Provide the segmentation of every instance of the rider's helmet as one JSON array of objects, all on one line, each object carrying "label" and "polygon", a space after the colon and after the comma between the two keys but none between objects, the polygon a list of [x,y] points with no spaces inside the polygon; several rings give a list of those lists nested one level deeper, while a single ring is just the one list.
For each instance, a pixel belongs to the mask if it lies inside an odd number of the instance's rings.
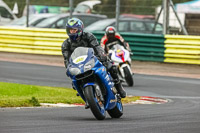
[{"label": "rider's helmet", "polygon": [[[83,33],[83,27],[84,27],[83,23],[80,19],[76,18],[72,18],[68,20],[66,24],[66,31],[70,39],[73,41],[77,40],[77,38],[81,38],[80,37]],[[71,30],[76,30],[72,32]]]},{"label": "rider's helmet", "polygon": [[115,37],[116,29],[112,26],[108,26],[105,31],[106,37],[107,35],[108,40],[112,40],[116,38]]}]

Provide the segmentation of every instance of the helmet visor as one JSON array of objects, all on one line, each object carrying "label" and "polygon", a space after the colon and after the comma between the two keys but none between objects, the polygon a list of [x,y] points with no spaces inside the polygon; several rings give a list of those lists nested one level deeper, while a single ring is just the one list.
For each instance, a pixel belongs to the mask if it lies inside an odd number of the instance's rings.
[{"label": "helmet visor", "polygon": [[113,33],[111,34],[110,32],[108,35],[107,33],[107,38],[112,39],[116,38],[115,37],[115,34]]},{"label": "helmet visor", "polygon": [[70,28],[72,27],[65,29],[67,30],[67,34],[74,34],[78,33],[78,28]]}]

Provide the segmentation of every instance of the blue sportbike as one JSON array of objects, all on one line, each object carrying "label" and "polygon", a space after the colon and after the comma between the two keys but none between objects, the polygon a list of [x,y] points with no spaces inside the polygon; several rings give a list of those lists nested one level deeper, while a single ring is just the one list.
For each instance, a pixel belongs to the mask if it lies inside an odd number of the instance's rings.
[{"label": "blue sportbike", "polygon": [[81,47],[79,47],[74,50],[69,60],[69,64],[67,70],[67,74],[72,80],[72,84],[73,88],[74,88],[89,107],[96,119],[101,120],[105,119],[106,115],[106,110],[112,118],[120,118],[123,114],[123,106],[121,100],[121,98],[117,92],[116,88],[114,87],[114,83],[112,78],[110,74],[94,54],[94,50],[91,48]]}]

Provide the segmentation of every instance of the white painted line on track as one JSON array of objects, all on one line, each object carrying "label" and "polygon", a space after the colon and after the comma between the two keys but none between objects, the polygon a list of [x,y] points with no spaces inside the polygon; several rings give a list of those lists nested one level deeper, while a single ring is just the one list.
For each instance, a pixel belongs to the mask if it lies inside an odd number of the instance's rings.
[{"label": "white painted line on track", "polygon": [[200,99],[200,97],[196,97],[188,96],[163,96],[161,97],[166,98],[179,99]]},{"label": "white painted line on track", "polygon": [[40,103],[41,106],[46,107],[76,107],[85,106],[81,104],[69,104],[59,103],[55,104],[45,103]]}]

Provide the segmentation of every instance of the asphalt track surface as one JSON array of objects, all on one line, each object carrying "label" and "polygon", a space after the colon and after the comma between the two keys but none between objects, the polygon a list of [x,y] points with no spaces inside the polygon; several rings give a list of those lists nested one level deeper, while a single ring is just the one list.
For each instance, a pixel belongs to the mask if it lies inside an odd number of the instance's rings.
[{"label": "asphalt track surface", "polygon": [[[134,74],[135,87],[125,87],[129,95],[144,96],[151,96],[169,99],[169,102],[164,104],[147,104],[125,105],[124,108],[124,115],[119,119],[111,119],[108,114],[104,121],[99,121],[94,118],[90,110],[86,110],[82,107],[62,108],[0,108],[0,133],[95,133],[109,132],[112,133],[200,133],[200,79],[180,78],[159,76]],[[65,75],[65,69],[61,67],[19,63],[6,62],[0,61],[0,81],[17,83],[41,85],[50,86],[71,87],[71,82]]]}]

